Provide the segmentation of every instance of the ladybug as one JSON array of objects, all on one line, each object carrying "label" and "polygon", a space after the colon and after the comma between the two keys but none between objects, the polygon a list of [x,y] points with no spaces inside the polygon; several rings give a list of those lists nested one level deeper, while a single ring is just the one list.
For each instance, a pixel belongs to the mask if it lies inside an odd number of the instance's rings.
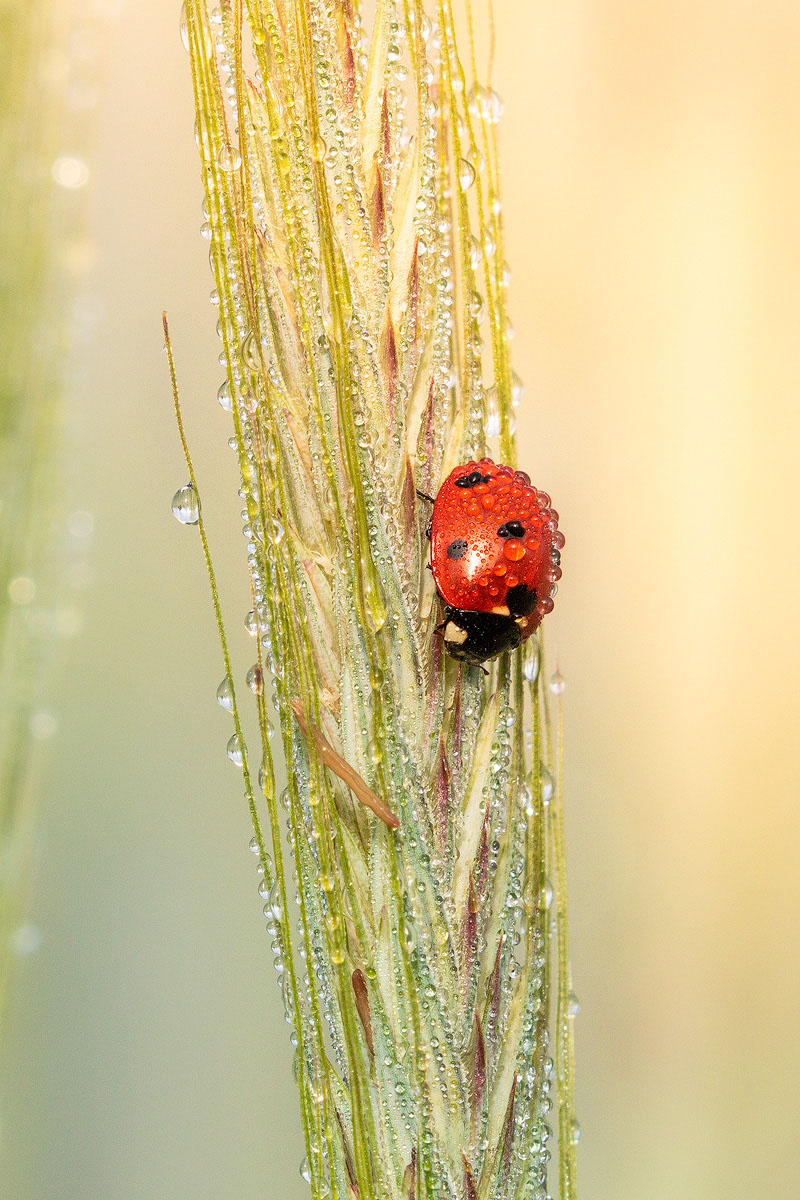
[{"label": "ladybug", "polygon": [[553,608],[552,591],[561,574],[560,551],[566,539],[558,530],[558,513],[551,508],[550,496],[532,486],[529,475],[486,458],[456,467],[442,485],[434,501],[430,528],[430,564],[436,588],[446,610],[440,627],[446,649],[455,658],[477,666],[524,642]]}]

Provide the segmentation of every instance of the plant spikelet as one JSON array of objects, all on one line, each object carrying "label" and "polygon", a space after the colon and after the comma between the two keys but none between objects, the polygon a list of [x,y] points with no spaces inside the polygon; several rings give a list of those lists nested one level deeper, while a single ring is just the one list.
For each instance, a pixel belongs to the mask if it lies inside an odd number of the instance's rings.
[{"label": "plant spikelet", "polygon": [[[451,467],[487,453],[513,464],[515,453],[496,130],[500,100],[461,62],[451,1],[379,0],[369,11],[355,0],[229,0],[215,9],[187,0],[184,31],[190,54],[224,362],[242,480],[258,661],[253,674],[261,734],[259,786],[253,789],[246,750],[241,747],[286,1011],[296,1036],[296,1069],[312,1197],[358,1200],[544,1200],[548,1193],[552,1101],[559,1112],[558,1174],[564,1199],[575,1194],[558,739],[540,672],[538,639],[480,671],[448,660],[435,633],[440,611],[427,563],[428,500]],[[278,802],[268,724],[273,690],[289,784]],[[294,875],[300,905],[288,904]]]}]

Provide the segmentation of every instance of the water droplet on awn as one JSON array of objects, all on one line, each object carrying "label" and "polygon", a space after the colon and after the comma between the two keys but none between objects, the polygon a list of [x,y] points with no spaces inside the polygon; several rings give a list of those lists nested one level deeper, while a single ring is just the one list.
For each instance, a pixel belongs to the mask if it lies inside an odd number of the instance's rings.
[{"label": "water droplet on awn", "polygon": [[229,740],[227,744],[227,754],[230,760],[236,765],[240,767],[243,765],[243,753],[241,743],[238,735],[234,734]]},{"label": "water droplet on awn", "polygon": [[474,168],[468,160],[462,158],[459,163],[458,170],[458,179],[462,189],[466,191],[474,184],[476,177],[476,173]]},{"label": "water droplet on awn", "polygon": [[238,150],[235,146],[225,143],[220,148],[217,157],[218,163],[221,169],[227,173],[231,173],[236,170],[241,166],[242,160]]},{"label": "water droplet on awn", "polygon": [[185,2],[181,7],[179,24],[179,28],[181,40],[184,47],[187,52],[189,51],[189,34],[186,7]]},{"label": "water droplet on awn", "polygon": [[226,379],[217,391],[217,398],[220,405],[226,412],[233,412],[233,398],[229,383]]},{"label": "water droplet on awn", "polygon": [[523,667],[523,675],[527,682],[534,682],[538,676],[539,668],[539,654],[538,643],[534,642],[528,655],[525,660]]},{"label": "water droplet on awn", "polygon": [[468,104],[470,111],[475,115],[482,117],[488,124],[496,124],[504,112],[504,102],[497,92],[492,88],[477,84],[470,89],[468,96]]},{"label": "water droplet on awn", "polygon": [[216,694],[217,701],[221,707],[230,712],[233,712],[233,692],[230,678],[227,675],[220,683],[217,689]]},{"label": "water droplet on awn", "polygon": [[189,483],[178,490],[172,498],[172,512],[176,519],[184,525],[193,525],[199,522],[199,499],[193,486]]},{"label": "water droplet on awn", "polygon": [[246,678],[247,685],[254,694],[262,695],[264,686],[262,669],[257,663],[249,668]]},{"label": "water droplet on awn", "polygon": [[549,687],[552,694],[559,696],[564,692],[566,685],[566,681],[557,669],[550,680]]}]

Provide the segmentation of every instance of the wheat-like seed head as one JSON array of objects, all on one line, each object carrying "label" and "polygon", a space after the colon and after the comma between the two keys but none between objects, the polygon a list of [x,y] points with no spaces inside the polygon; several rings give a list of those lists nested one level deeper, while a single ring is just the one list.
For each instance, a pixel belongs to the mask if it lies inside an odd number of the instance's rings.
[{"label": "wheat-like seed head", "polygon": [[[550,1093],[558,1070],[561,1195],[575,1194],[563,880],[552,735],[540,679],[538,641],[492,665],[488,675],[448,661],[434,632],[439,606],[426,564],[428,507],[415,490],[434,491],[451,467],[487,452],[513,461],[513,416],[496,135],[500,98],[463,69],[451,1],[379,0],[371,17],[353,0],[229,0],[211,13],[200,0],[187,0],[183,33],[190,52],[226,380],[219,398],[232,411],[242,482],[258,661],[250,675],[261,729],[259,788],[252,788],[235,696],[232,756],[244,766],[283,998],[297,1048],[296,1067],[308,1156],[303,1168],[315,1198],[544,1198],[547,1194]],[[273,687],[289,777],[282,810],[277,799],[267,723]],[[559,995],[555,1064],[551,1055],[551,994]]]}]

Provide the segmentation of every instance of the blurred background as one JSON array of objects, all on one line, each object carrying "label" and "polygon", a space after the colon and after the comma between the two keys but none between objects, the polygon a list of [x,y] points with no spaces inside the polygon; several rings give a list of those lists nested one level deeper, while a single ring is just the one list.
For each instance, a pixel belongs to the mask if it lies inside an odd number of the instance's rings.
[{"label": "blurred background", "polygon": [[[800,818],[797,478],[800,448],[799,7],[789,0],[632,5],[621,0],[521,4],[498,0],[495,84],[507,107],[500,127],[516,370],[527,384],[520,419],[521,462],[553,496],[567,537],[560,597],[547,626],[549,650],[565,678],[567,817],[578,1064],[579,1179],[584,1200],[747,1200],[798,1195]],[[197,536],[170,516],[170,496],[185,480],[161,347],[160,310],[169,311],[187,420],[239,667],[248,666],[244,561],[227,415],[217,404],[218,368],[187,58],[178,35],[178,4],[104,3],[101,84],[88,183],[89,231],[80,261],[81,372],[69,415],[66,511],[93,515],[92,581],[51,689],[54,716],[41,795],[36,867],[26,918],[37,953],[20,958],[11,1000],[2,1102],[2,1194],[16,1200],[249,1200],[306,1197],[288,1035],[271,970],[239,776],[224,754],[230,722],[213,695],[223,673]]]}]

